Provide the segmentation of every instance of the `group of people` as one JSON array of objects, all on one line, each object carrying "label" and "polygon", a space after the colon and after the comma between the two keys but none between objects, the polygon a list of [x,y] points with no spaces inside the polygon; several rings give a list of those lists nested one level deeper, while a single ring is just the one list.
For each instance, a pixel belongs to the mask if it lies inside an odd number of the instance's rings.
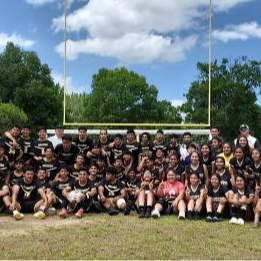
[{"label": "group of people", "polygon": [[143,132],[138,143],[134,129],[127,130],[126,138],[117,133],[113,138],[109,137],[106,130],[101,130],[98,140],[94,141],[89,137],[85,127],[78,127],[78,136],[65,135],[63,126],[56,126],[54,136],[48,138],[46,128],[40,126],[37,131],[38,139],[32,139],[30,126],[14,126],[4,133],[0,141],[0,210],[11,214],[18,220],[23,218],[25,213],[34,213],[35,217],[41,219],[58,211],[61,218],[66,218],[70,213],[74,213],[77,218],[82,218],[85,212],[107,212],[111,215],[116,215],[121,212],[128,216],[131,211],[137,211],[139,218],[158,218],[162,215],[169,214],[177,214],[179,219],[198,220],[204,218],[208,222],[217,222],[224,217],[229,218],[229,223],[233,224],[244,225],[245,220],[254,220],[253,227],[258,227],[261,210],[261,162],[260,145],[257,139],[250,135],[248,126],[244,124],[240,126],[240,135],[231,143],[225,141],[220,134],[218,128],[212,126],[210,139],[205,144],[196,144],[190,132],[183,132],[181,143],[175,133],[166,138],[162,130],[158,130],[153,140],[149,133]]}]

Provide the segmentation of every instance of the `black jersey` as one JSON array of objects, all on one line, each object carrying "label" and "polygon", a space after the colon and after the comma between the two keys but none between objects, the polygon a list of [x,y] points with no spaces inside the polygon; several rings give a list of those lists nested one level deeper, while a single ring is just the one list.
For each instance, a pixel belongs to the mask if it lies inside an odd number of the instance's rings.
[{"label": "black jersey", "polygon": [[221,185],[220,185],[218,189],[216,190],[211,186],[209,187],[208,192],[208,196],[213,198],[213,202],[215,203],[219,203],[221,198],[224,197],[226,197],[226,195],[228,191],[229,190],[225,187]]},{"label": "black jersey", "polygon": [[252,171],[255,177],[255,182],[256,184],[260,184],[261,176],[261,163],[257,164],[256,165],[253,161],[250,166],[250,168]]},{"label": "black jersey", "polygon": [[152,144],[149,142],[150,143],[146,144],[141,143],[141,153],[143,157],[147,156],[151,156],[149,155],[152,154],[153,150],[152,149]]},{"label": "black jersey", "polygon": [[23,159],[25,162],[33,158],[34,154],[34,147],[33,149],[34,140],[31,138],[26,139],[22,137],[20,138],[22,143],[23,143]]},{"label": "black jersey", "polygon": [[46,180],[42,182],[41,181],[37,181],[41,184],[41,186],[43,189],[45,193],[46,193],[48,189],[51,189],[51,187],[50,183]]},{"label": "black jersey", "polygon": [[69,150],[65,150],[63,147],[63,144],[58,144],[55,149],[55,152],[57,156],[57,158],[60,164],[64,164],[70,165],[74,164],[76,156],[77,155],[79,151],[76,145],[72,144]]},{"label": "black jersey", "polygon": [[238,195],[238,198],[242,198],[240,197],[245,196],[248,198],[251,196],[254,196],[254,194],[253,190],[246,189],[242,190],[240,190],[236,188],[234,188],[233,191],[233,193]]},{"label": "black jersey", "polygon": [[[97,188],[100,184],[102,182],[98,179],[97,175],[95,180],[90,180],[91,183],[92,181],[92,186]],[[103,180],[104,180],[104,179],[103,178]]]},{"label": "black jersey", "polygon": [[14,185],[18,185],[18,183],[21,182],[19,181],[23,179],[23,173],[22,173],[19,175],[16,174],[16,171],[12,171],[10,176],[10,180],[9,181],[10,187],[13,187]]},{"label": "black jersey", "polygon": [[216,159],[214,158],[210,155],[206,158],[202,157],[201,156],[200,162],[205,165],[206,165],[207,168],[209,173],[213,172],[212,171],[212,162]]},{"label": "black jersey", "polygon": [[104,189],[104,195],[106,198],[109,197],[115,197],[119,196],[121,191],[124,187],[124,186],[120,181],[116,180],[115,181],[114,183],[109,183],[108,181],[104,180],[103,180],[99,186],[102,186]]},{"label": "black jersey", "polygon": [[21,152],[24,148],[23,149],[23,144],[20,138],[19,137],[16,141],[18,144],[18,148],[14,148],[13,145],[13,143],[9,138],[5,137],[3,139],[3,143],[5,147],[5,154],[7,155],[8,159],[9,162],[13,162],[17,159]]},{"label": "black jersey", "polygon": [[33,146],[34,156],[39,157],[43,157],[45,153],[45,148],[49,147],[53,148],[53,146],[52,142],[46,139],[47,140],[35,140],[33,144]]},{"label": "black jersey", "polygon": [[156,150],[160,148],[163,150],[165,156],[167,155],[167,151],[168,145],[166,142],[162,142],[164,143],[158,144],[152,143],[153,158],[154,157],[156,157]]},{"label": "black jersey", "polygon": [[200,198],[201,191],[205,188],[204,187],[202,184],[198,184],[196,188],[194,188],[190,185],[192,184],[189,184],[187,190],[189,192],[191,199],[192,199],[196,200]]},{"label": "black jersey", "polygon": [[24,178],[20,179],[16,185],[17,186],[19,187],[19,191],[17,197],[17,201],[34,201],[40,199],[38,191],[41,187],[41,184],[35,179],[29,184],[24,182]]},{"label": "black jersey", "polygon": [[216,173],[220,175],[221,181],[221,185],[225,187],[229,190],[233,189],[232,188],[232,185],[230,179],[231,181],[231,175],[230,173],[226,168],[222,174],[221,174],[217,172]]},{"label": "black jersey", "polygon": [[238,161],[236,157],[233,157],[230,161],[230,165],[234,167],[236,171],[241,172],[243,175],[243,171],[250,167],[251,163],[251,161],[248,157],[244,157],[244,159],[240,162]]},{"label": "black jersey", "polygon": [[71,177],[75,179],[77,179],[80,171],[80,169],[83,168],[87,170],[87,167],[86,166],[82,166],[81,168],[77,168],[75,164],[74,165],[70,167],[69,172]]},{"label": "black jersey", "polygon": [[41,168],[42,168],[46,169],[47,175],[48,180],[54,180],[54,179],[56,176],[58,172],[59,164],[59,163],[56,159],[49,161],[45,158],[44,158],[38,162],[38,169]]},{"label": "black jersey", "polygon": [[127,150],[126,146],[123,142],[120,147],[116,147],[115,145],[111,148],[110,163],[113,164],[117,158],[122,156],[125,151]]},{"label": "black jersey", "polygon": [[97,178],[100,182],[101,181],[105,178],[106,172],[105,166],[103,169],[99,169],[97,174]]},{"label": "black jersey", "polygon": [[163,161],[159,161],[157,158],[154,162],[155,167],[159,169],[163,169],[164,167],[165,164],[166,166],[166,160],[164,159]]},{"label": "black jersey", "polygon": [[116,169],[116,179],[123,183],[125,186],[126,178],[126,177],[124,173],[125,169],[123,168],[119,169]]},{"label": "black jersey", "polygon": [[189,178],[192,174],[198,174],[200,179],[200,183],[204,185],[205,185],[205,178],[204,171],[204,167],[202,163],[199,163],[197,167],[197,168],[192,167],[192,165],[190,164],[186,166],[186,172]]},{"label": "black jersey", "polygon": [[131,190],[127,192],[129,193],[128,194],[132,199],[135,195],[135,191],[138,190],[141,186],[141,182],[140,180],[136,178],[135,180],[131,180],[128,178],[126,179],[126,183],[125,187]]},{"label": "black jersey", "polygon": [[133,157],[133,161],[134,165],[138,166],[139,155],[140,155],[142,151],[141,149],[141,145],[137,142],[136,141],[133,143],[128,143],[127,141],[126,146],[127,150],[131,152]]},{"label": "black jersey", "polygon": [[98,146],[100,146],[103,150],[108,151],[110,151],[109,145],[113,140],[112,139],[108,137],[106,141],[104,142],[99,139],[98,142]]},{"label": "black jersey", "polygon": [[71,183],[70,183],[69,187],[70,187],[72,191],[78,191],[85,194],[89,191],[90,191],[95,187],[93,183],[89,180],[87,180],[86,184],[82,185],[79,182],[79,180],[75,180]]},{"label": "black jersey", "polygon": [[79,152],[80,153],[84,154],[86,157],[87,152],[91,150],[93,145],[93,141],[87,137],[84,141],[81,141],[78,136],[77,138],[74,139],[74,142],[78,148]]},{"label": "black jersey", "polygon": [[0,160],[0,171],[7,173],[9,170],[9,162],[4,158]]},{"label": "black jersey", "polygon": [[155,188],[156,187],[159,185],[160,181],[160,176],[159,169],[155,167],[154,168],[150,170],[148,169],[151,173],[152,177],[152,181]]},{"label": "black jersey", "polygon": [[171,155],[171,153],[172,155],[174,151],[178,156],[180,159],[181,154],[180,153],[180,145],[178,144],[173,144],[169,143],[167,149],[167,154]]},{"label": "black jersey", "polygon": [[5,177],[4,173],[1,173],[0,176],[0,190],[2,190],[5,185]]},{"label": "black jersey", "polygon": [[[171,168],[175,171],[176,176],[176,180],[180,181],[181,182],[182,182],[182,178],[185,174],[185,166],[180,164],[178,164],[174,167],[171,167],[167,164],[165,164],[164,168],[164,172],[167,173],[168,169]],[[165,181],[167,178],[165,174],[165,176]]]},{"label": "black jersey", "polygon": [[51,189],[55,194],[58,198],[63,198],[64,196],[62,194],[63,189],[66,189],[64,188],[69,187],[70,183],[72,183],[73,180],[74,179],[69,176],[67,180],[66,181],[62,181],[58,180],[53,183],[51,187]]}]

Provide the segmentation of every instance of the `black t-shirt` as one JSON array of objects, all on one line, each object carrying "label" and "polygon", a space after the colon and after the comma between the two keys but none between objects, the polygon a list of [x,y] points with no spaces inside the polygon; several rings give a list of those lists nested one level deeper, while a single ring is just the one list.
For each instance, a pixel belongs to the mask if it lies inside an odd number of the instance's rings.
[{"label": "black t-shirt", "polygon": [[213,198],[213,202],[216,203],[220,202],[220,200],[222,197],[226,197],[226,192],[227,194],[228,190],[226,187],[220,185],[218,189],[219,190],[213,190],[215,189],[211,186],[209,187],[208,192],[208,196]]},{"label": "black t-shirt", "polygon": [[64,164],[70,165],[74,164],[76,156],[77,155],[79,151],[76,145],[72,144],[69,150],[65,150],[63,146],[63,144],[58,144],[55,149],[55,152],[57,156],[57,158],[60,164]]},{"label": "black t-shirt", "polygon": [[214,158],[210,155],[206,158],[202,157],[201,156],[200,162],[205,165],[206,165],[207,168],[209,173],[213,172],[212,171],[212,162],[216,159]]},{"label": "black t-shirt", "polygon": [[9,169],[9,163],[4,157],[1,161],[0,159],[0,171],[2,171],[6,173],[8,173]]},{"label": "black t-shirt", "polygon": [[160,176],[159,169],[155,167],[152,169],[147,169],[151,172],[152,176],[152,180],[154,187],[157,187],[159,185],[160,181]]},{"label": "black t-shirt", "polygon": [[133,180],[135,181],[129,179],[128,177],[126,180],[126,186],[125,184],[126,188],[132,189],[130,190],[132,191],[128,191],[128,193],[130,197],[134,197],[135,195],[135,191],[141,187],[141,180],[137,179]]},{"label": "black t-shirt", "polygon": [[128,150],[132,153],[133,157],[134,165],[136,165],[137,167],[138,163],[139,155],[140,155],[142,151],[141,149],[141,145],[139,143],[135,141],[134,143],[128,143],[127,141],[126,146],[127,150]]},{"label": "black t-shirt", "polygon": [[21,174],[21,176],[16,175],[16,171],[12,171],[10,177],[9,183],[11,187],[15,185],[19,185],[18,184],[20,181],[21,180],[23,179],[23,174]]},{"label": "black t-shirt", "polygon": [[58,172],[59,164],[59,162],[55,159],[51,161],[48,161],[44,158],[38,162],[38,169],[41,168],[42,168],[46,169],[47,175],[48,180],[53,180],[56,176]]},{"label": "black t-shirt", "polygon": [[5,185],[5,175],[6,174],[2,173],[0,175],[0,190],[2,190],[4,185]]},{"label": "black t-shirt", "polygon": [[106,151],[110,151],[110,149],[108,145],[113,141],[110,137],[108,137],[106,142],[102,142],[99,138],[98,143],[98,144],[102,149]]},{"label": "black t-shirt", "polygon": [[236,171],[242,172],[243,175],[243,170],[246,170],[249,166],[250,168],[251,162],[251,161],[248,157],[244,157],[243,161],[241,162],[238,161],[236,157],[233,157],[230,161],[230,165],[232,165],[234,167]]},{"label": "black t-shirt", "polygon": [[[75,163],[72,167],[71,165],[69,172],[71,177],[75,179],[77,179],[80,171],[80,168],[77,168],[75,165]],[[85,166],[83,166],[81,167],[87,170],[87,167]]]},{"label": "black t-shirt", "polygon": [[103,169],[99,169],[97,174],[97,178],[100,182],[101,181],[105,178],[106,172],[105,166]]},{"label": "black t-shirt", "polygon": [[33,158],[34,154],[34,147],[33,149],[34,140],[31,138],[26,139],[22,137],[20,138],[23,144],[23,160],[26,161],[27,161]]},{"label": "black t-shirt", "polygon": [[116,169],[116,179],[123,183],[125,186],[126,178],[126,177],[124,173],[125,169],[123,168],[119,169]]},{"label": "black t-shirt", "polygon": [[8,157],[9,162],[13,162],[17,159],[20,154],[20,152],[24,150],[23,145],[23,143],[19,137],[17,140],[16,140],[19,146],[16,148],[13,147],[13,143],[9,138],[5,137],[4,136],[3,141],[5,148],[5,153]]},{"label": "black t-shirt", "polygon": [[115,181],[114,183],[109,183],[108,181],[104,180],[103,180],[99,186],[102,186],[104,189],[104,195],[106,198],[109,197],[115,197],[119,196],[121,191],[124,187],[124,186],[120,181],[116,180]]},{"label": "black t-shirt", "polygon": [[150,142],[147,144],[142,144],[141,142],[141,153],[143,157],[147,156],[151,156],[149,155],[152,154],[152,145]]},{"label": "black t-shirt", "polygon": [[51,190],[53,191],[58,198],[63,198],[64,196],[62,194],[63,189],[65,189],[65,188],[70,186],[70,182],[71,184],[73,180],[74,179],[69,176],[67,180],[65,181],[59,181],[61,180],[55,181],[52,185]]},{"label": "black t-shirt", "polygon": [[240,199],[242,196],[246,196],[248,199],[250,196],[254,196],[254,194],[253,190],[245,189],[243,191],[239,190],[236,188],[233,189],[234,194],[237,194]]},{"label": "black t-shirt", "polygon": [[84,154],[86,157],[87,152],[91,150],[92,149],[93,141],[87,137],[85,141],[82,141],[78,138],[80,137],[78,137],[74,139],[74,142],[78,148],[79,152],[80,153]]},{"label": "black t-shirt", "polygon": [[47,189],[51,189],[51,187],[50,183],[46,180],[42,182],[38,181],[41,185],[41,186],[46,193],[47,191]]},{"label": "black t-shirt", "polygon": [[197,189],[193,189],[191,185],[192,184],[188,185],[187,191],[190,193],[190,197],[195,200],[199,199],[200,198],[201,190],[205,189],[204,188],[204,185],[200,184],[197,184],[199,185],[195,188]]},{"label": "black t-shirt", "polygon": [[87,180],[86,184],[82,186],[79,182],[79,180],[74,180],[74,181],[70,183],[69,187],[70,187],[72,191],[75,190],[85,194],[86,193],[89,191],[90,191],[95,187],[93,183],[89,180]]},{"label": "black t-shirt", "polygon": [[126,145],[127,144],[122,143],[121,146],[117,147],[115,145],[111,148],[110,163],[113,164],[117,158],[122,156],[125,151],[127,150]]},{"label": "black t-shirt", "polygon": [[40,198],[39,195],[38,190],[42,187],[40,183],[35,179],[29,184],[25,183],[23,178],[18,181],[17,186],[19,186],[19,190],[17,198],[17,201],[34,201],[39,199]]},{"label": "black t-shirt", "polygon": [[261,174],[261,163],[257,165],[253,162],[252,162],[250,166],[250,167],[252,170],[255,177],[255,182],[256,184],[260,184]]},{"label": "black t-shirt", "polygon": [[156,157],[156,151],[159,147],[160,148],[163,150],[165,156],[167,155],[168,143],[164,142],[162,144],[158,144],[152,143],[153,158],[154,157]]},{"label": "black t-shirt", "polygon": [[190,163],[188,166],[187,164],[186,169],[186,173],[188,174],[188,178],[189,177],[193,174],[195,173],[199,175],[200,179],[200,183],[204,185],[205,185],[205,181],[204,168],[202,163],[199,163],[197,168],[195,170]]},{"label": "black t-shirt", "polygon": [[39,157],[43,157],[45,153],[45,148],[49,147],[53,148],[53,146],[52,142],[46,139],[47,140],[41,141],[43,140],[35,140],[33,144],[34,156]]},{"label": "black t-shirt", "polygon": [[169,143],[167,149],[167,153],[170,154],[172,153],[170,152],[174,152],[178,155],[179,159],[181,155],[180,152],[180,145],[178,144],[174,144],[176,145]]},{"label": "black t-shirt", "polygon": [[92,186],[97,188],[100,184],[101,183],[97,176],[96,175],[96,179],[94,180],[90,180],[90,181],[92,184]]}]

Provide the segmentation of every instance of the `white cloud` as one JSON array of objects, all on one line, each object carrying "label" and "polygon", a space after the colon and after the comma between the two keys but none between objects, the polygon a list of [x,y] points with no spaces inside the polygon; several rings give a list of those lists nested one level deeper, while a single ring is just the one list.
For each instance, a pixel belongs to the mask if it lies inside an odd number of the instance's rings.
[{"label": "white cloud", "polygon": [[[66,79],[66,92],[67,94],[72,93],[82,93],[87,91],[85,86],[79,86],[75,84],[73,78],[71,76],[67,76]],[[64,85],[64,76],[61,74],[57,72],[52,72],[52,77],[55,83],[58,83],[62,88]]]},{"label": "white cloud", "polygon": [[11,35],[6,34],[8,33],[2,32],[0,34],[0,48],[1,50],[6,46],[7,42],[12,42],[16,45],[20,45],[19,46],[24,48],[28,48],[32,47],[35,43],[35,41],[28,39],[26,39],[20,35],[14,33]]},{"label": "white cloud", "polygon": [[[88,38],[75,41],[69,39],[67,49],[67,57],[72,60],[77,58],[81,54],[93,54],[105,57],[114,57],[123,62],[132,63],[148,63],[158,60],[172,62],[176,62],[185,59],[187,54],[197,43],[198,37],[193,33],[186,37],[180,37],[180,33],[190,29],[194,30],[202,26],[202,20],[207,28],[208,13],[207,9],[209,2],[208,0],[166,0],[162,1],[156,0],[90,0],[85,6],[68,14],[67,27],[67,32],[83,32],[88,34]],[[213,2],[214,11],[225,11],[239,4],[249,2],[254,0],[220,0]],[[63,31],[64,27],[64,17],[62,16],[53,19],[53,28],[55,32]],[[62,43],[56,47],[56,50],[62,57],[63,53]]]},{"label": "white cloud", "polygon": [[171,101],[172,106],[176,107],[180,106],[185,103],[185,101],[177,99],[175,99]]},{"label": "white cloud", "polygon": [[247,40],[250,38],[261,38],[261,26],[256,22],[248,22],[250,23],[245,23],[238,25],[232,25],[226,26],[224,30],[214,30],[213,33],[213,37],[218,40],[225,42],[227,42],[231,40]]},{"label": "white cloud", "polygon": [[35,6],[41,6],[47,4],[53,3],[58,0],[26,0],[27,3]]}]

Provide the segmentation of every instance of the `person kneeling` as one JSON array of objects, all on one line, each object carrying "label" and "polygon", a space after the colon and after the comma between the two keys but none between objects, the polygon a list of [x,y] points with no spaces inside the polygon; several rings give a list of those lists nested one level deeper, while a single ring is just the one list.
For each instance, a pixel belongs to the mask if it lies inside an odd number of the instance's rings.
[{"label": "person kneeling", "polygon": [[34,172],[33,168],[28,166],[29,167],[25,167],[23,177],[17,184],[13,186],[12,198],[10,208],[13,212],[13,215],[16,220],[22,219],[25,216],[19,212],[27,213],[36,213],[33,215],[37,218],[41,219],[45,218],[45,214],[47,203],[47,198],[43,189],[40,184],[34,177]]},{"label": "person kneeling", "polygon": [[107,167],[106,171],[104,172],[106,173],[105,180],[102,181],[98,187],[98,192],[102,206],[108,211],[110,215],[115,215],[119,214],[119,209],[126,213],[126,202],[125,200],[127,196],[127,193],[122,183],[116,179],[116,169],[113,167]]},{"label": "person kneeling", "polygon": [[81,168],[79,171],[78,175],[78,179],[75,179],[71,184],[70,182],[69,186],[64,189],[63,194],[68,200],[69,201],[74,212],[76,212],[75,216],[78,218],[82,218],[84,212],[88,212],[91,207],[93,203],[93,199],[96,195],[97,194],[97,190],[93,183],[88,178],[87,172],[85,168]]},{"label": "person kneeling", "polygon": [[157,193],[157,195],[159,199],[155,206],[154,210],[152,212],[152,217],[156,218],[160,217],[160,213],[173,214],[179,214],[179,219],[185,219],[185,204],[183,199],[185,194],[185,189],[184,185],[180,182],[176,180],[176,174],[174,170],[170,168],[167,172],[167,181],[163,182],[160,183]]}]

